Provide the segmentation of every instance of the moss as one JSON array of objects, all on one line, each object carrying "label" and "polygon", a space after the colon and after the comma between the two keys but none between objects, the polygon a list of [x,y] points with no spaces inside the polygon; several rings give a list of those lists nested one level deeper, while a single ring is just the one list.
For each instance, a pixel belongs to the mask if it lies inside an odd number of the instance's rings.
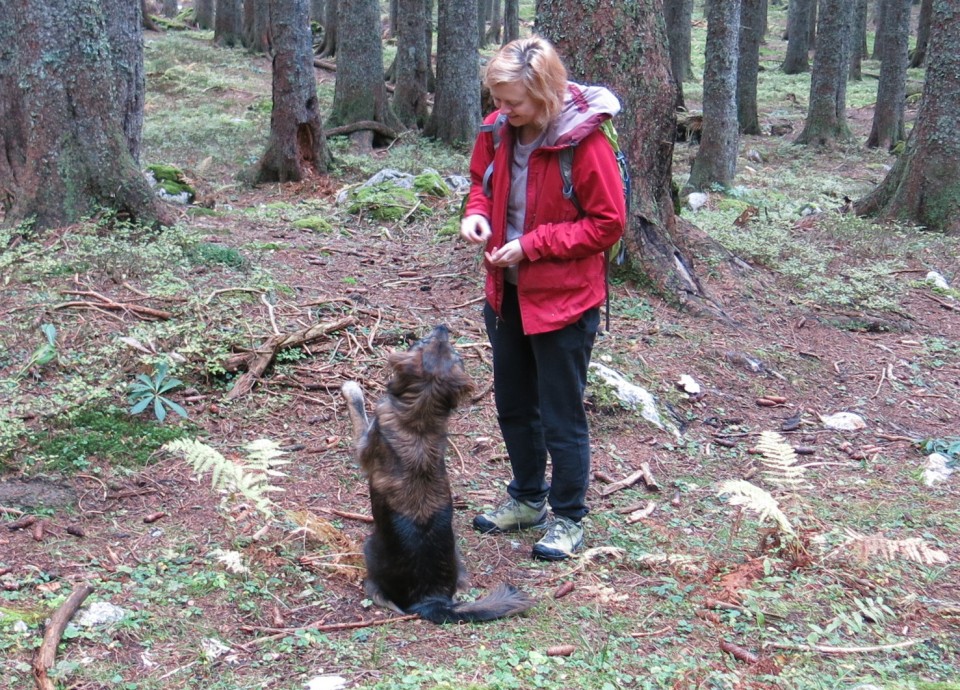
[{"label": "moss", "polygon": [[175,166],[164,164],[151,164],[147,166],[147,171],[151,173],[157,182],[169,181],[183,183],[184,179],[182,171]]},{"label": "moss", "polygon": [[319,216],[310,216],[298,220],[293,223],[294,227],[312,230],[323,233],[329,233],[333,231],[333,226],[325,219]]},{"label": "moss", "polygon": [[419,202],[415,193],[411,190],[402,188],[388,181],[366,187],[362,187],[352,190],[349,194],[348,212],[356,214],[367,214],[376,219],[383,220],[399,220],[415,209]]},{"label": "moss", "polygon": [[450,193],[450,189],[437,171],[427,171],[414,178],[413,187],[419,193],[431,196],[440,197],[447,197]]}]

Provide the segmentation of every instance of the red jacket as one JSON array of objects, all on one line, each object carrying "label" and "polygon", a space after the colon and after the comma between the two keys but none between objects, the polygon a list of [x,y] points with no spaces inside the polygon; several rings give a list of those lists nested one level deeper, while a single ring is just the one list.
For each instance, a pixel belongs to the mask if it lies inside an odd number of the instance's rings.
[{"label": "red jacket", "polygon": [[[526,258],[518,266],[518,296],[524,332],[528,335],[554,331],[577,321],[584,311],[603,304],[606,294],[606,251],[622,236],[626,214],[620,173],[613,151],[598,125],[619,111],[619,104],[610,92],[600,87],[584,87],[570,83],[563,113],[548,127],[544,143],[529,158],[525,222],[520,243]],[[495,148],[492,132],[480,132],[474,147],[470,167],[472,185],[464,215],[479,214],[490,220],[492,235],[486,247],[487,252],[506,243],[507,206],[514,132],[508,123],[503,128],[499,145]],[[576,145],[572,173],[575,195],[583,211],[582,218],[573,202],[564,198],[557,150]],[[487,263],[486,298],[497,314],[501,314],[504,270]],[[494,160],[491,198],[484,194],[482,182],[490,160]],[[486,117],[486,124],[496,121],[498,110]]]}]

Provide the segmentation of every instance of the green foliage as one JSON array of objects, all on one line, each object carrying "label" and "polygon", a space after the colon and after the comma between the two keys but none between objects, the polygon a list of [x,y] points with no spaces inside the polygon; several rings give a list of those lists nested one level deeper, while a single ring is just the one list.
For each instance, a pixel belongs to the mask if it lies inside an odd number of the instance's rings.
[{"label": "green foliage", "polygon": [[221,265],[239,269],[248,265],[246,261],[236,248],[208,242],[200,242],[187,249],[186,256],[191,262],[197,265],[208,266]]},{"label": "green foliage", "polygon": [[948,458],[947,466],[951,468],[957,468],[960,464],[960,438],[954,437],[938,438],[925,440],[921,445],[922,450],[927,454],[938,453]]},{"label": "green foliage", "polygon": [[245,445],[247,460],[230,460],[211,447],[198,441],[189,439],[179,439],[164,446],[164,450],[181,455],[199,475],[208,472],[211,476],[211,483],[214,489],[242,496],[267,518],[274,518],[275,505],[265,494],[284,490],[269,484],[269,478],[286,476],[274,468],[291,462],[281,459],[283,453],[275,442],[263,439]]},{"label": "green foliage", "polygon": [[182,380],[168,376],[169,365],[165,362],[161,362],[157,366],[152,377],[145,374],[137,374],[136,381],[128,386],[128,401],[133,406],[128,410],[131,415],[138,415],[151,406],[157,420],[163,423],[167,414],[167,408],[184,418],[188,417],[187,411],[180,405],[172,400],[164,394],[183,386]]},{"label": "green foliage", "polygon": [[293,222],[294,227],[308,229],[325,234],[333,233],[334,229],[333,225],[325,218],[320,216],[310,216],[296,220]]},{"label": "green foliage", "polygon": [[84,468],[94,459],[108,460],[114,466],[142,466],[147,464],[154,452],[167,442],[191,432],[189,426],[158,425],[143,422],[130,417],[125,411],[115,407],[92,406],[80,409],[52,422],[33,434],[30,440],[34,449],[33,455],[59,471],[72,473]]},{"label": "green foliage", "polygon": [[56,328],[51,324],[42,324],[41,329],[46,339],[32,354],[16,378],[23,377],[28,371],[34,367],[42,367],[57,358],[56,337]]}]

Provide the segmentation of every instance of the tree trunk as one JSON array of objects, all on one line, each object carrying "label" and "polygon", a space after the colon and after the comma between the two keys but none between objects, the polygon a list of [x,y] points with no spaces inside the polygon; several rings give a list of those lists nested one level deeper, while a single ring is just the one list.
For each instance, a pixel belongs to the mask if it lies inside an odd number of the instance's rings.
[{"label": "tree trunk", "polygon": [[0,44],[6,52],[0,63],[0,194],[0,205],[5,211],[4,225],[12,226],[31,219],[38,230],[73,223],[104,208],[114,209],[125,216],[151,224],[162,219],[163,211],[138,166],[144,96],[141,5],[120,0],[75,0],[69,3],[29,0],[9,4],[0,16]]},{"label": "tree trunk", "polygon": [[[331,128],[363,121],[375,121],[392,130],[399,130],[402,126],[390,107],[383,78],[383,56],[381,40],[380,8],[378,0],[339,0],[338,25],[342,41],[338,40],[337,68],[333,107],[327,123]],[[393,137],[385,137],[366,128],[350,136],[361,149],[368,149],[372,146],[391,141]]]},{"label": "tree trunk", "polygon": [[327,172],[330,160],[318,107],[311,32],[309,26],[309,0],[269,0],[268,15],[270,38],[273,51],[271,132],[266,151],[260,162],[256,182],[276,182],[299,181],[311,173],[322,174]]},{"label": "tree trunk", "polygon": [[243,37],[244,46],[254,53],[270,53],[270,5],[269,0],[244,0]]},{"label": "tree trunk", "polygon": [[664,0],[664,14],[668,39],[671,69],[673,75],[679,86],[682,82],[692,78],[691,59],[691,35],[693,4],[693,0]]},{"label": "tree trunk", "polygon": [[788,9],[787,37],[788,41],[786,56],[780,68],[785,74],[799,74],[809,70],[809,51],[810,45],[808,41],[809,32],[810,4],[815,0],[790,0]]},{"label": "tree trunk", "polygon": [[325,20],[325,4],[324,0],[311,0],[310,7],[310,20],[322,25]]},{"label": "tree trunk", "polygon": [[339,4],[339,0],[326,0],[323,40],[317,51],[318,56],[322,58],[331,58],[337,55],[338,34],[339,32],[338,26]]},{"label": "tree trunk", "polygon": [[880,61],[881,57],[882,43],[879,38],[887,33],[885,25],[887,16],[883,0],[877,0],[875,7],[875,38],[873,48],[872,59]]},{"label": "tree trunk", "polygon": [[437,79],[434,109],[424,133],[448,144],[468,144],[474,141],[480,124],[480,96],[479,63],[476,26],[477,0],[440,0],[438,11]]},{"label": "tree trunk", "polygon": [[853,26],[853,34],[851,44],[851,52],[849,76],[849,80],[862,81],[862,59],[867,56],[866,45],[866,33],[868,0],[855,0]]},{"label": "tree trunk", "polygon": [[882,0],[886,19],[884,23],[885,35],[878,40],[882,45],[880,74],[871,132],[866,145],[871,148],[884,148],[891,149],[905,139],[905,128],[904,119],[910,24],[911,0]]},{"label": "tree trunk", "polygon": [[910,58],[909,67],[916,68],[923,66],[925,60],[927,47],[931,28],[931,19],[933,0],[921,0],[918,22],[916,45],[915,49],[911,51]]},{"label": "tree trunk", "polygon": [[852,39],[851,27],[853,11],[853,0],[821,0],[820,15],[814,64],[812,73],[808,111],[805,126],[795,143],[819,146],[825,146],[839,140],[850,139],[850,132],[846,120],[846,86],[849,67],[849,56]]},{"label": "tree trunk", "polygon": [[477,5],[478,12],[477,19],[478,41],[478,48],[483,49],[487,44],[487,22],[489,14],[489,0],[478,0]]},{"label": "tree trunk", "polygon": [[739,125],[737,115],[737,95],[738,49],[741,0],[711,0],[708,4],[708,18],[703,85],[703,125],[700,144],[686,187],[691,190],[703,190],[715,185],[725,188],[731,187],[735,175],[739,141]]},{"label": "tree trunk", "polygon": [[243,42],[243,16],[241,4],[242,0],[216,0],[215,24],[214,29],[214,44],[224,47],[242,46]]},{"label": "tree trunk", "polygon": [[490,26],[487,35],[487,41],[499,45],[501,39],[503,23],[502,4],[502,0],[493,0],[491,9]]},{"label": "tree trunk", "polygon": [[960,12],[956,11],[955,0],[934,0],[933,4],[926,79],[919,109],[904,151],[884,180],[872,193],[855,204],[855,211],[861,215],[915,223],[935,231],[960,235],[960,139],[956,135],[954,123],[960,108]]},{"label": "tree trunk", "polygon": [[214,0],[196,0],[194,5],[195,13],[195,19],[197,27],[204,30],[208,30],[214,28]]},{"label": "tree trunk", "polygon": [[766,13],[766,3],[762,0],[742,0],[739,42],[739,53],[737,65],[737,85],[736,89],[737,117],[741,134],[761,135],[757,103],[757,87],[759,68],[759,53]]},{"label": "tree trunk", "polygon": [[178,4],[177,0],[163,0],[162,5],[162,15],[168,18],[172,18],[176,16],[178,11]]},{"label": "tree trunk", "polygon": [[817,21],[819,4],[818,0],[810,0],[809,9],[809,17],[806,24],[808,33],[807,38],[807,42],[808,46],[815,46],[818,29],[817,28]]},{"label": "tree trunk", "polygon": [[[632,174],[631,210],[625,240],[631,267],[649,277],[662,293],[670,295],[690,306],[710,306],[682,242],[680,227],[693,230],[676,215],[672,190],[672,162],[676,125],[674,81],[671,76],[666,30],[659,0],[601,0],[585,3],[568,0],[537,0],[536,30],[555,42],[573,79],[585,82],[606,84],[621,98],[623,109],[616,119],[621,146],[628,159]],[[631,26],[631,31],[621,30],[622,26]]]},{"label": "tree trunk", "polygon": [[505,45],[510,42],[519,38],[519,0],[504,0],[504,27],[502,45]]},{"label": "tree trunk", "polygon": [[431,56],[430,47],[425,43],[428,19],[427,11],[429,3],[425,0],[399,0],[397,36],[396,79],[393,101],[393,109],[400,121],[408,127],[421,128],[425,125],[429,112],[427,98]]}]

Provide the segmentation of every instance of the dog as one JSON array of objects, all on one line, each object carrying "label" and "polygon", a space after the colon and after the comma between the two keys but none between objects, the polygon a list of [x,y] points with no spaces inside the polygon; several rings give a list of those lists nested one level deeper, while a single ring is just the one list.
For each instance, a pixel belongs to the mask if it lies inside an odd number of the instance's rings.
[{"label": "dog", "polygon": [[532,598],[510,585],[502,585],[487,596],[471,603],[454,600],[455,593],[467,587],[467,576],[456,545],[452,523],[453,501],[444,459],[447,442],[447,424],[452,411],[469,397],[474,388],[461,359],[450,342],[448,329],[441,325],[407,351],[390,354],[388,361],[392,373],[385,395],[376,405],[372,420],[367,420],[363,392],[357,383],[350,381],[341,386],[353,427],[356,458],[368,480],[374,527],[363,546],[367,573],[365,591],[377,604],[436,623],[489,621],[525,611],[535,604]]}]

